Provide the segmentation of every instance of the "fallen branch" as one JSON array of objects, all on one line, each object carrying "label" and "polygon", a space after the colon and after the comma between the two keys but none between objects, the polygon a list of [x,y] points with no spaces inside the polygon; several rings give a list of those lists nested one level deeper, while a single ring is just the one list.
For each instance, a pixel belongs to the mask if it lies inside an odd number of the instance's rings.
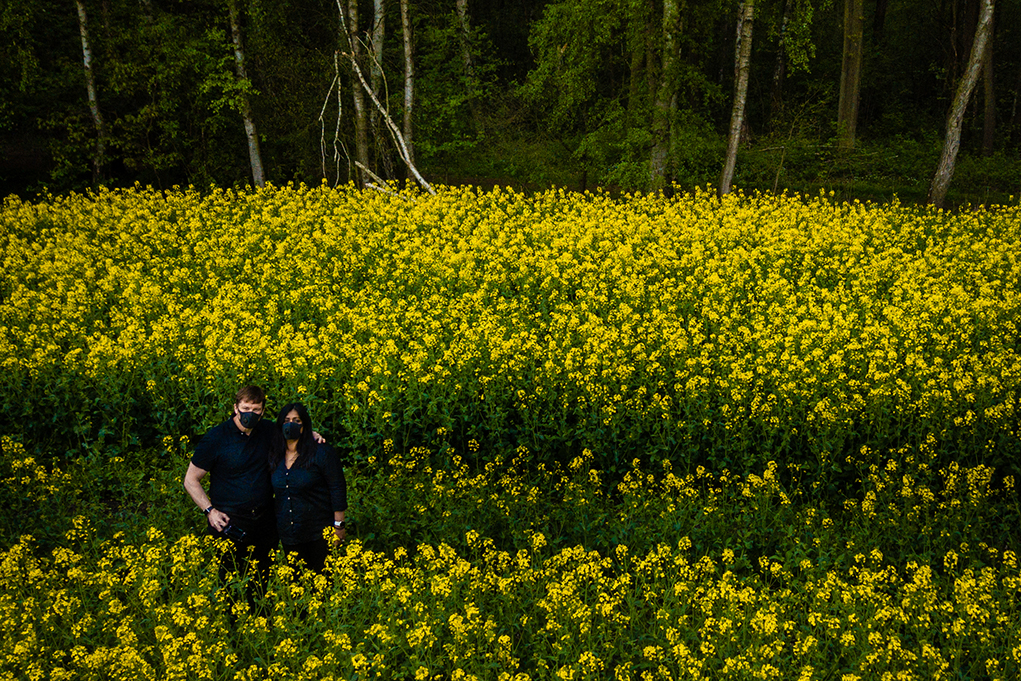
[{"label": "fallen branch", "polygon": [[374,189],[388,195],[407,200],[413,200],[408,197],[393,191],[387,185],[388,183],[374,173],[368,168],[356,160],[355,165],[368,175],[374,182],[365,183],[366,187]]},{"label": "fallen branch", "polygon": [[[354,49],[351,43],[352,39],[348,31],[344,11],[340,0],[336,0],[344,33],[348,40],[350,51],[343,54],[350,60],[353,70],[362,86],[383,118],[392,134],[402,160],[422,187],[432,195],[437,194],[433,188],[420,173],[412,161],[402,133],[390,116],[386,108],[382,105],[371,87],[365,79],[361,69],[354,56]],[[363,169],[363,165],[357,164]]]}]

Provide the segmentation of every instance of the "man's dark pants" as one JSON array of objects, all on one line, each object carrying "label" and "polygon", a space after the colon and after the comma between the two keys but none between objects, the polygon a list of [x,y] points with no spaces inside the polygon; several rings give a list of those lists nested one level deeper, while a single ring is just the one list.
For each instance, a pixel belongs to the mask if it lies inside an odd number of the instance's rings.
[{"label": "man's dark pants", "polygon": [[[272,507],[268,507],[258,512],[238,513],[228,513],[231,519],[230,525],[245,532],[242,540],[234,539],[209,527],[209,534],[219,538],[227,538],[232,546],[222,555],[218,573],[220,584],[226,584],[229,574],[236,574],[244,586],[245,597],[252,612],[261,612],[268,581],[270,565],[269,553],[279,545],[275,518]],[[231,594],[231,605],[239,601],[238,594]]]}]

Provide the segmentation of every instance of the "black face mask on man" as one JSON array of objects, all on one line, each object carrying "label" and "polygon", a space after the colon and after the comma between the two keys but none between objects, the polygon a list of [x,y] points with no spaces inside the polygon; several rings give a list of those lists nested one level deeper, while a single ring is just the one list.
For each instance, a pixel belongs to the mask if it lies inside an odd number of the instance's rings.
[{"label": "black face mask on man", "polygon": [[244,429],[251,429],[258,423],[262,415],[253,411],[239,411],[238,414],[240,423]]}]

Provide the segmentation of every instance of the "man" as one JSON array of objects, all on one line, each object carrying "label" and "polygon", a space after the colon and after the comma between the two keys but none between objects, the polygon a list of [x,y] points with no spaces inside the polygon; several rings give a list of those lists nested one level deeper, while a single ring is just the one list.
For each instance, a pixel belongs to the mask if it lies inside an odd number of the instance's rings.
[{"label": "man", "polygon": [[[197,445],[184,478],[184,488],[207,517],[210,535],[229,538],[232,545],[221,561],[219,573],[222,580],[228,572],[246,573],[249,559],[257,561],[258,571],[253,577],[260,590],[265,587],[269,566],[269,552],[277,546],[278,542],[268,458],[275,427],[272,421],[262,419],[265,409],[266,395],[260,387],[249,385],[238,391],[234,401],[234,413],[231,418],[209,430]],[[201,483],[207,473],[212,473],[208,496]],[[250,590],[247,598],[252,604],[253,596]]]}]

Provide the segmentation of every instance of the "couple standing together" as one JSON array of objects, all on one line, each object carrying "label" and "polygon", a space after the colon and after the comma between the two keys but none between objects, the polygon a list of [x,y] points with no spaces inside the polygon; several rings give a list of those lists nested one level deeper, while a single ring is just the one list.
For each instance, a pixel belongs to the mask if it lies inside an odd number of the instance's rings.
[{"label": "couple standing together", "polygon": [[[258,561],[259,572],[265,576],[269,566],[269,553],[280,542],[287,553],[296,553],[311,570],[322,572],[330,547],[323,530],[332,527],[334,542],[345,539],[346,482],[337,454],[313,429],[307,409],[300,403],[289,403],[280,410],[275,424],[263,418],[266,399],[264,391],[256,386],[246,386],[236,393],[233,416],[207,432],[196,446],[184,479],[184,487],[194,502],[207,516],[210,534],[230,539],[232,546],[220,568],[221,578],[229,571],[245,572],[250,548],[250,558]],[[201,482],[207,474],[211,474],[208,496]]]}]

